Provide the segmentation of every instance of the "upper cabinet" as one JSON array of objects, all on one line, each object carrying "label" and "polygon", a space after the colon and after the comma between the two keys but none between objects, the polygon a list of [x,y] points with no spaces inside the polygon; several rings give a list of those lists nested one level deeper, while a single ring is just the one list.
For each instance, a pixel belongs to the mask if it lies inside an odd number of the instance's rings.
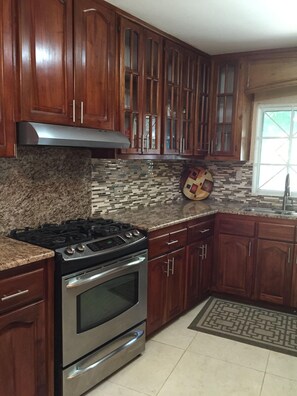
[{"label": "upper cabinet", "polygon": [[14,82],[14,57],[13,50],[14,46],[13,41],[13,14],[12,1],[8,0],[0,0],[0,157],[9,157],[14,156],[15,140],[14,106],[15,95]]},{"label": "upper cabinet", "polygon": [[97,128],[114,129],[116,121],[116,59],[115,12],[104,5],[105,3],[99,0],[76,0],[72,1],[56,0],[24,0],[18,3],[19,45],[20,109],[19,120],[26,120],[71,125],[78,125]]},{"label": "upper cabinet", "polygon": [[212,103],[210,131],[210,144],[209,151],[211,159],[240,160],[247,160],[249,153],[249,141],[248,134],[250,125],[251,99],[244,94],[244,83],[246,63],[240,59],[214,58],[212,68]]},{"label": "upper cabinet", "polygon": [[162,66],[162,37],[136,24],[125,18],[121,18],[120,23],[120,118],[121,130],[130,140],[131,144],[130,148],[126,150],[122,150],[122,153],[131,154],[160,154],[161,108]]}]

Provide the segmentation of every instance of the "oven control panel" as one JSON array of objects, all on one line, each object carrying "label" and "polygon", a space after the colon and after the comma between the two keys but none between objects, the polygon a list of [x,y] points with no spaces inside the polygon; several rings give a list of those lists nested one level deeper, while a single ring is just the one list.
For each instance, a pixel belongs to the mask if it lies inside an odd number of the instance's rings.
[{"label": "oven control panel", "polygon": [[111,251],[124,249],[128,246],[133,244],[137,244],[147,238],[143,233],[136,229],[131,229],[133,230],[123,232],[119,234],[100,238],[86,242],[77,244],[70,245],[64,248],[57,249],[56,252],[61,254],[64,261],[94,256],[102,254],[106,254]]}]

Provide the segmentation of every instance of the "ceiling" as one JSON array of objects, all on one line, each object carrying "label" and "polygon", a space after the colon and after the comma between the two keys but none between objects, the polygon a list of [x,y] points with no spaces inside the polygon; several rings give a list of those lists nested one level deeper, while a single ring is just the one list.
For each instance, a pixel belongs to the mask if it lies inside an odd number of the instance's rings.
[{"label": "ceiling", "polygon": [[211,55],[234,52],[291,47],[297,46],[297,0],[292,0],[105,0],[156,27]]}]

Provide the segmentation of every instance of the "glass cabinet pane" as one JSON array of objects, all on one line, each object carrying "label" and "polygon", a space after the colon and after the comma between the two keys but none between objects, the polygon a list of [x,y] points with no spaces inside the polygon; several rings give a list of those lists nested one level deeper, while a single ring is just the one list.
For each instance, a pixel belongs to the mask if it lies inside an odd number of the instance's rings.
[{"label": "glass cabinet pane", "polygon": [[235,70],[234,65],[229,65],[228,63],[227,68],[227,75],[226,84],[226,88],[225,92],[228,93],[233,93],[234,87],[234,82]]},{"label": "glass cabinet pane", "polygon": [[132,70],[134,71],[138,71],[138,49],[139,37],[137,32],[133,32],[133,42],[132,46],[133,54],[132,52],[133,59]]},{"label": "glass cabinet pane", "polygon": [[158,43],[154,42],[153,43],[153,51],[152,49],[153,55],[153,77],[158,78],[159,78],[159,47]]},{"label": "glass cabinet pane", "polygon": [[129,29],[128,28],[125,32],[125,50],[124,54],[125,62],[125,67],[129,68],[130,70],[131,66],[131,30]]},{"label": "glass cabinet pane", "polygon": [[133,110],[136,111],[138,110],[138,85],[139,77],[137,75],[133,75]]},{"label": "glass cabinet pane", "polygon": [[130,109],[131,104],[131,100],[130,83],[130,74],[126,74],[125,77],[125,109]]},{"label": "glass cabinet pane", "polygon": [[151,76],[152,72],[151,74],[152,55],[152,40],[150,39],[149,38],[146,42],[146,55],[145,64],[146,72],[147,76]]},{"label": "glass cabinet pane", "polygon": [[225,121],[226,123],[230,123],[232,122],[232,118],[233,102],[233,96],[227,96],[226,99],[226,108]]},{"label": "glass cabinet pane", "polygon": [[220,97],[218,98],[217,107],[217,122],[219,123],[223,123],[224,119],[224,105],[225,99],[224,97]]},{"label": "glass cabinet pane", "polygon": [[159,82],[157,81],[152,81],[153,85],[152,102],[152,112],[153,114],[157,114],[157,108],[158,92]]},{"label": "glass cabinet pane", "polygon": [[218,93],[222,94],[225,93],[225,85],[226,73],[225,66],[221,66],[219,69],[218,92]]}]

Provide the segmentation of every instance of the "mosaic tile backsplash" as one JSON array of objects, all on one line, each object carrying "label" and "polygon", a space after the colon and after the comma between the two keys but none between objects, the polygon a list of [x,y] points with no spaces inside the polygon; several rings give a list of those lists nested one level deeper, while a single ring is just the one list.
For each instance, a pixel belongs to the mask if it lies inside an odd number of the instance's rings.
[{"label": "mosaic tile backsplash", "polygon": [[106,160],[92,159],[92,211],[94,215],[145,206],[149,206],[181,199],[185,199],[181,193],[179,184],[180,176],[184,169],[189,166],[204,166],[208,168],[214,177],[214,186],[211,198],[221,203],[233,201],[252,205],[280,207],[282,200],[277,197],[254,197],[251,193],[253,165],[249,163],[233,162],[209,162],[165,161],[137,160]]},{"label": "mosaic tile backsplash", "polygon": [[0,234],[5,234],[11,229],[29,226],[34,227],[46,222],[58,222],[75,217],[85,217],[91,215],[91,151],[85,150],[33,147],[31,148],[19,148],[17,158],[0,158]]}]

